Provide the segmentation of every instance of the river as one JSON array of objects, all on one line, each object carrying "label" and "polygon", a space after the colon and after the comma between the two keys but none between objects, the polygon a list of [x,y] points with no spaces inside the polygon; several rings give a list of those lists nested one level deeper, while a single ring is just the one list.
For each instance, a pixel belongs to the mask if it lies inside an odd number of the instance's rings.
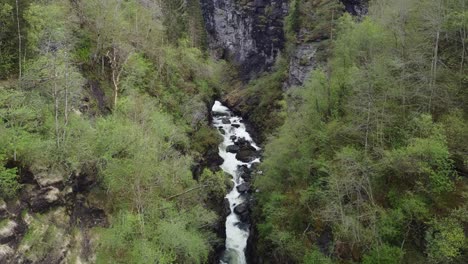
[{"label": "river", "polygon": [[[223,137],[223,141],[219,146],[219,154],[224,160],[221,169],[232,177],[234,188],[224,197],[229,201],[230,213],[226,219],[226,240],[225,245],[226,249],[221,259],[221,264],[243,264],[247,263],[245,252],[249,235],[250,224],[243,213],[248,207],[249,193],[245,190],[250,188],[249,184],[241,175],[243,169],[250,168],[252,164],[260,162],[259,158],[248,154],[258,153],[259,148],[248,133],[241,117],[235,115],[218,101],[216,101],[212,108],[213,116],[213,125]],[[247,157],[239,158],[239,151],[247,153]],[[235,211],[241,213],[241,215],[235,213]]]}]

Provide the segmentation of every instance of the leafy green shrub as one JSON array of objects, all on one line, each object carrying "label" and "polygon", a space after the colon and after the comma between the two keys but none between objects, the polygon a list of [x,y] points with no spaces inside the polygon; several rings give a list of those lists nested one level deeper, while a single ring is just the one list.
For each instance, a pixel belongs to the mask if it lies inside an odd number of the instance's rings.
[{"label": "leafy green shrub", "polygon": [[403,254],[402,250],[398,247],[391,246],[387,245],[383,245],[372,249],[368,254],[364,255],[363,262],[361,263],[366,264],[399,264],[403,256]]},{"label": "leafy green shrub", "polygon": [[21,187],[21,186],[18,181],[17,169],[15,168],[11,169],[7,169],[3,166],[0,165],[0,197],[8,199],[9,198],[13,198]]},{"label": "leafy green shrub", "polygon": [[455,219],[447,218],[445,219],[433,220],[430,228],[426,231],[427,250],[426,250],[431,263],[450,263],[457,259],[461,254],[463,249],[467,249],[467,239],[466,239],[463,227]]}]

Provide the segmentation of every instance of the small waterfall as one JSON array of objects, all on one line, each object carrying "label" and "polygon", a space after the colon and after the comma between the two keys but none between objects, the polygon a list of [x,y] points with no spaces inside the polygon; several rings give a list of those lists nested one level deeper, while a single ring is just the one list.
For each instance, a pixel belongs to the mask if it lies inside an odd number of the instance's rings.
[{"label": "small waterfall", "polygon": [[250,169],[252,164],[260,162],[258,155],[259,147],[254,143],[245,126],[241,117],[235,116],[228,108],[224,106],[217,100],[212,108],[213,118],[213,126],[217,128],[224,140],[219,146],[219,155],[224,159],[224,163],[220,166],[222,170],[232,176],[234,187],[225,197],[229,202],[230,213],[227,217],[226,222],[226,241],[225,245],[226,249],[221,260],[221,264],[243,264],[247,263],[245,253],[250,228],[249,219],[249,195],[250,185],[248,182],[250,175]]}]

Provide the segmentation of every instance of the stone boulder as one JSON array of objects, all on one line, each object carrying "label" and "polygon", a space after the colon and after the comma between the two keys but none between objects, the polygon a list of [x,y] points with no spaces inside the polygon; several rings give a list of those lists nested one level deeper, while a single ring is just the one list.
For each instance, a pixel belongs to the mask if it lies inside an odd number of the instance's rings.
[{"label": "stone boulder", "polygon": [[13,239],[15,238],[18,229],[18,225],[15,221],[11,220],[5,220],[1,222],[0,223],[0,243],[7,243]]},{"label": "stone boulder", "polygon": [[230,122],[229,118],[223,118],[221,120],[223,125],[224,124],[231,124],[231,120]]},{"label": "stone boulder", "polygon": [[227,145],[226,151],[230,153],[235,153],[239,152],[240,148],[239,146],[235,145],[229,145],[228,147]]},{"label": "stone boulder", "polygon": [[9,263],[8,261],[10,257],[14,254],[14,251],[10,246],[2,244],[1,246],[0,244],[0,263]]},{"label": "stone boulder", "polygon": [[212,116],[217,117],[228,117],[230,116],[229,113],[225,112],[222,112],[212,111]]},{"label": "stone boulder", "polygon": [[258,154],[256,150],[254,150],[247,148],[241,148],[238,153],[237,151],[236,158],[236,159],[240,161],[248,163],[249,162],[251,162],[258,158]]},{"label": "stone boulder", "polygon": [[8,210],[7,205],[3,199],[0,199],[0,220],[3,219],[7,218],[9,215],[9,214]]},{"label": "stone boulder", "polygon": [[239,185],[236,188],[239,193],[245,193],[249,191],[250,189],[250,184],[248,183],[243,183]]},{"label": "stone boulder", "polygon": [[246,202],[243,203],[238,205],[234,208],[234,213],[236,213],[239,217],[242,222],[248,222],[250,217],[250,207],[248,203]]},{"label": "stone boulder", "polygon": [[231,211],[229,201],[226,197],[224,200],[224,212],[225,216],[227,216],[231,214]]},{"label": "stone boulder", "polygon": [[235,140],[235,145],[242,146],[249,144],[251,144],[243,137],[239,138],[238,138],[236,142]]},{"label": "stone boulder", "polygon": [[55,168],[53,169],[42,166],[36,165],[31,167],[31,169],[30,169],[34,176],[35,181],[37,182],[39,186],[43,187],[52,186],[58,186],[63,184],[64,179],[64,175],[65,173],[59,169]]},{"label": "stone boulder", "polygon": [[72,176],[73,185],[72,185],[74,193],[75,192],[83,192],[90,189],[97,181],[97,177],[98,171],[97,164],[93,163],[85,163],[80,170],[75,172]]},{"label": "stone boulder", "polygon": [[247,182],[249,182],[251,179],[251,175],[252,171],[245,165],[240,165],[242,166],[238,166],[237,172],[239,176]]},{"label": "stone boulder", "polygon": [[50,208],[54,206],[58,205],[62,203],[61,194],[59,189],[53,186],[49,186],[32,192],[29,198],[28,202],[33,212],[45,212]]}]

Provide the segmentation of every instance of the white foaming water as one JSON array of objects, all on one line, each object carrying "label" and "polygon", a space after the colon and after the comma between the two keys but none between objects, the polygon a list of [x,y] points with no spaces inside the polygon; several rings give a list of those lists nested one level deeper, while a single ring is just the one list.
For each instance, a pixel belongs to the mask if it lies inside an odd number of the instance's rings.
[{"label": "white foaming water", "polygon": [[[219,155],[224,159],[224,163],[221,165],[221,169],[232,176],[234,185],[233,189],[226,196],[229,202],[231,212],[226,219],[226,249],[221,261],[222,264],[246,264],[245,250],[247,245],[247,240],[249,236],[249,226],[241,222],[237,214],[233,213],[236,206],[245,202],[245,198],[238,192],[236,187],[245,182],[239,175],[238,170],[238,166],[245,165],[250,168],[253,163],[260,162],[259,158],[248,163],[237,160],[234,153],[230,153],[226,151],[227,146],[235,144],[230,137],[243,138],[258,150],[260,149],[253,141],[245,126],[242,122],[242,118],[234,115],[228,108],[224,106],[217,100],[212,108],[213,116],[213,126],[217,128],[224,140],[219,146]],[[224,124],[222,119],[229,119],[229,123]],[[224,129],[224,134],[220,132]],[[233,124],[240,127],[232,126]]]}]

